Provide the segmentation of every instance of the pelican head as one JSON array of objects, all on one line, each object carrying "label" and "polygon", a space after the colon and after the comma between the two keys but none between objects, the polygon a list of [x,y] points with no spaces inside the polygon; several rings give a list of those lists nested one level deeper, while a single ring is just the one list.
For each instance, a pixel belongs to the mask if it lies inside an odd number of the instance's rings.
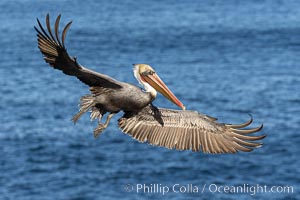
[{"label": "pelican head", "polygon": [[169,89],[160,78],[152,67],[146,64],[133,64],[134,68],[134,75],[140,84],[143,85],[145,90],[151,94],[153,98],[155,98],[157,94],[157,90],[159,92],[169,100],[178,106],[185,111],[185,107]]}]

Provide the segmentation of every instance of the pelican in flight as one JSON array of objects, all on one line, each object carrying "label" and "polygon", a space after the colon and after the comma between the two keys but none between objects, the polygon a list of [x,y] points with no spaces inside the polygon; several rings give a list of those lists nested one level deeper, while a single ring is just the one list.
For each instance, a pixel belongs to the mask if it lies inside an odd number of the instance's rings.
[{"label": "pelican in flight", "polygon": [[[266,135],[255,136],[250,134],[260,131],[264,125],[251,129],[242,129],[252,123],[252,115],[250,120],[241,124],[230,124],[220,123],[216,121],[218,119],[200,113],[195,111],[186,110],[185,107],[163,82],[152,67],[146,64],[134,64],[134,76],[143,87],[143,89],[134,85],[116,80],[108,76],[86,68],[78,63],[76,57],[70,57],[65,46],[65,39],[67,32],[71,25],[72,21],[67,24],[63,30],[60,39],[59,32],[60,14],[56,19],[54,27],[54,33],[51,27],[48,13],[46,17],[46,30],[37,18],[38,28],[34,27],[37,32],[38,42],[38,46],[46,62],[52,67],[59,70],[68,75],[77,77],[82,82],[89,86],[91,94],[81,97],[80,102],[80,110],[73,118],[74,123],[86,112],[91,111],[90,119],[98,119],[98,125],[94,130],[94,136],[97,137],[108,125],[111,118],[118,112],[123,111],[124,115],[118,120],[118,124],[121,130],[141,142],[147,142],[153,145],[162,146],[170,149],[200,151],[207,153],[235,153],[239,151],[248,152],[263,145],[256,140],[262,140]],[[155,99],[157,95],[157,91],[169,100],[182,109],[176,110],[155,107],[152,103]],[[104,123],[101,122],[102,118],[107,112],[108,114]]]}]

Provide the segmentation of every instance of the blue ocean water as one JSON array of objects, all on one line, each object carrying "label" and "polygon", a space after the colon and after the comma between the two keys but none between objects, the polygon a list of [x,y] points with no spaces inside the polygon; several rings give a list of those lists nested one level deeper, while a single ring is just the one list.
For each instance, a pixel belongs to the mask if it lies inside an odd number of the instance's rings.
[{"label": "blue ocean water", "polygon": [[[98,1],[44,0],[40,1],[20,0],[2,0],[0,4],[0,81],[1,85],[0,112],[1,116],[0,137],[0,199],[66,199],[70,200],[93,199],[248,199],[253,197],[259,199],[300,199],[299,185],[300,101],[300,22],[299,1],[264,0],[238,1],[182,1],[132,1]],[[92,133],[97,122],[90,122],[87,114],[74,126],[70,119],[78,110],[79,97],[88,93],[88,87],[77,80],[49,67],[44,61],[37,47],[36,34],[33,28],[37,16],[43,22],[48,12],[53,22],[58,13],[62,14],[62,25],[73,19],[66,43],[69,53],[77,57],[81,64],[120,80],[137,84],[132,72],[132,63],[147,63],[153,66],[168,86],[187,107],[218,118],[220,122],[239,123],[248,120],[248,112],[254,116],[254,127],[264,123],[262,134],[269,136],[264,141],[264,146],[249,153],[240,153],[232,155],[214,155],[176,151],[139,143],[121,132],[117,126],[117,120],[122,114],[114,117],[108,129],[96,140]],[[214,187],[245,186],[277,186],[278,192],[217,192]],[[176,108],[160,95],[154,103],[160,107]],[[155,186],[160,189],[169,188],[169,192],[154,191]],[[283,186],[291,186],[294,191],[283,191]],[[191,184],[194,191],[187,191]],[[137,190],[141,185],[146,190]]]}]

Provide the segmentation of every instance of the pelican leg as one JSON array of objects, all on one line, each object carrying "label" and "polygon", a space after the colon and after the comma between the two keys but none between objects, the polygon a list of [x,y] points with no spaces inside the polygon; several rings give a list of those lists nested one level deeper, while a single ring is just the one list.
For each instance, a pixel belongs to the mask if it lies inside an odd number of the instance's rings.
[{"label": "pelican leg", "polygon": [[104,116],[101,115],[98,119],[98,124],[101,124],[102,118]]},{"label": "pelican leg", "polygon": [[97,138],[104,130],[105,129],[107,128],[109,123],[111,119],[115,114],[116,113],[110,113],[107,117],[105,123],[103,124],[99,122],[101,122],[101,118],[100,121],[99,120],[98,125],[94,130],[94,137]]}]

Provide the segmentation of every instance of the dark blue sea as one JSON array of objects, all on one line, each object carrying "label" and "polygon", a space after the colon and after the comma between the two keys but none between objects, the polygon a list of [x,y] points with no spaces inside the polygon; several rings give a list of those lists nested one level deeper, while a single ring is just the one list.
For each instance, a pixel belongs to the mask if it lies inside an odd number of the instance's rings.
[{"label": "dark blue sea", "polygon": [[[287,0],[212,1],[182,0],[151,1],[117,0],[103,1],[39,0],[1,0],[0,5],[0,117],[0,200],[60,200],[169,199],[183,200],[191,199],[300,199],[300,158],[300,2]],[[115,116],[106,130],[98,139],[94,139],[93,130],[98,123],[89,121],[89,114],[84,115],[75,126],[70,119],[77,112],[80,97],[89,93],[88,87],[77,80],[49,67],[44,61],[38,49],[34,27],[37,16],[44,25],[47,12],[53,22],[58,14],[62,14],[60,31],[68,21],[74,20],[65,41],[69,54],[78,58],[78,62],[89,68],[111,76],[119,80],[137,84],[132,71],[132,63],[149,63],[179,99],[190,109],[218,118],[220,122],[241,123],[249,119],[249,112],[254,118],[253,128],[264,123],[264,129],[258,134],[265,134],[264,146],[249,153],[239,153],[231,155],[215,155],[171,150],[140,143],[120,131],[116,123],[122,112]],[[155,101],[155,105],[160,107],[177,108],[160,95]]]}]

